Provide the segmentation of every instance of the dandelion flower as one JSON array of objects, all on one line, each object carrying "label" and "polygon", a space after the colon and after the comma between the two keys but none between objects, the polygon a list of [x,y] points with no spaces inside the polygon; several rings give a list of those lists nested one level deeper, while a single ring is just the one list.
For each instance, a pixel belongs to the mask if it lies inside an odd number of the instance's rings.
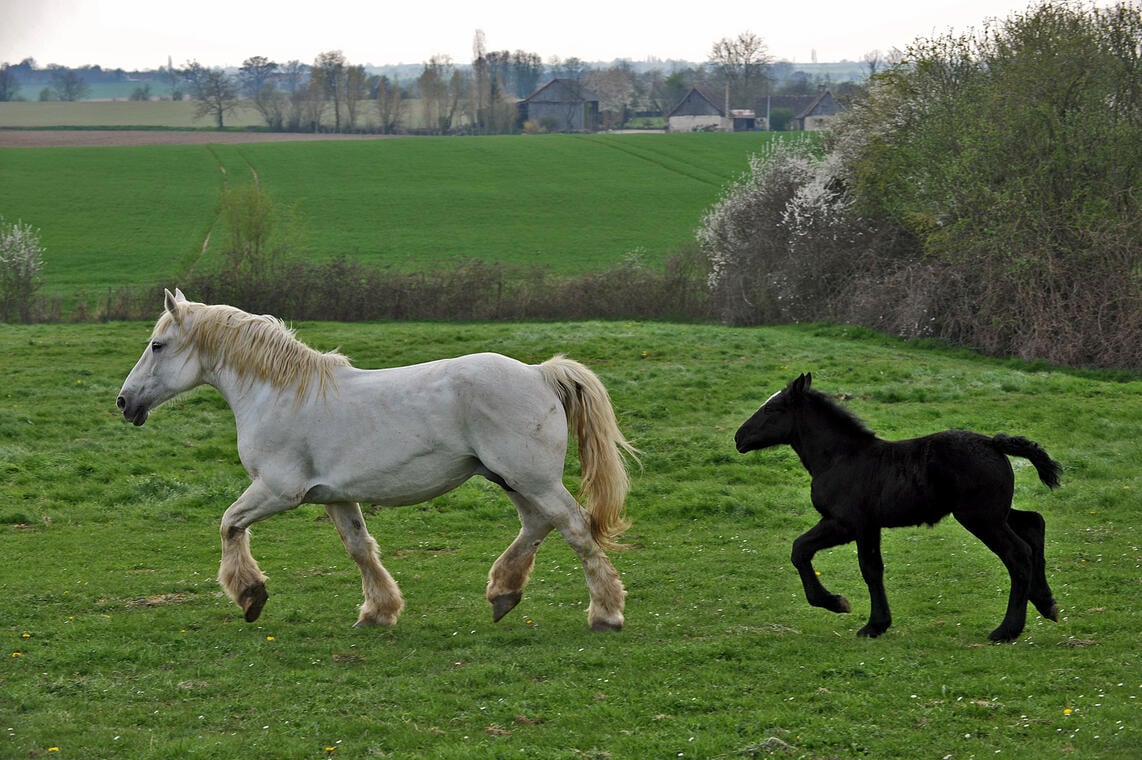
[{"label": "dandelion flower", "polygon": [[1066,715],[1071,715],[1073,711],[1072,708],[1068,707],[1063,710],[1063,714]]},{"label": "dandelion flower", "polygon": [[267,636],[266,639],[267,641],[271,641],[271,642],[275,640],[275,637],[273,636]]}]

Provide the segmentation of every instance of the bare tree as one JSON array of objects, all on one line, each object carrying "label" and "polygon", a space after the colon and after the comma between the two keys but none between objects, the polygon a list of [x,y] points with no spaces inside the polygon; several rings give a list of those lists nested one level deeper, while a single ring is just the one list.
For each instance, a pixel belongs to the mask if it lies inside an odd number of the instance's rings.
[{"label": "bare tree", "polygon": [[352,65],[345,68],[344,93],[344,99],[346,114],[346,128],[350,131],[356,130],[360,102],[368,97],[369,83],[369,78],[363,65]]},{"label": "bare tree", "polygon": [[395,133],[399,127],[402,119],[404,104],[403,94],[400,87],[387,77],[382,76],[378,81],[376,104],[382,132],[388,134]]},{"label": "bare tree", "polygon": [[192,60],[184,71],[184,75],[188,82],[191,94],[195,101],[193,112],[195,120],[208,115],[215,120],[216,126],[220,129],[224,127],[224,117],[234,112],[239,107],[239,86],[237,81],[220,68],[207,68]]},{"label": "bare tree", "polygon": [[311,76],[311,83],[315,83],[315,87],[311,87],[312,91],[326,101],[331,101],[334,118],[334,132],[341,132],[341,107],[345,99],[345,72],[347,64],[344,54],[339,50],[320,53],[315,60]]},{"label": "bare tree", "polygon": [[713,45],[710,57],[723,78],[726,89],[727,108],[732,107],[732,102],[744,105],[751,104],[754,99],[762,94],[766,79],[766,68],[771,61],[763,38],[749,31],[740,33],[735,39],[724,38]]},{"label": "bare tree", "polygon": [[20,88],[20,84],[13,70],[6,62],[0,65],[0,102],[8,102],[16,99],[18,92]]},{"label": "bare tree", "polygon": [[241,83],[243,92],[247,97],[256,98],[262,91],[264,86],[268,84],[279,67],[277,63],[263,56],[253,56],[245,60],[239,70],[239,79]]},{"label": "bare tree", "polygon": [[450,129],[451,114],[448,110],[450,82],[454,68],[449,56],[432,56],[425,65],[417,81],[417,85],[424,123],[429,130],[436,133],[443,133]]},{"label": "bare tree", "polygon": [[50,65],[52,89],[59,100],[71,102],[83,99],[89,90],[89,86],[80,74],[74,70],[59,66]]},{"label": "bare tree", "polygon": [[866,52],[863,57],[863,61],[868,69],[869,75],[870,78],[876,74],[881,64],[881,55],[879,49],[873,49],[873,50]]},{"label": "bare tree", "polygon": [[628,108],[636,92],[633,75],[629,66],[613,66],[607,69],[593,70],[587,74],[585,81],[590,90],[599,97],[599,106],[602,113],[604,128],[615,128],[626,122]]}]

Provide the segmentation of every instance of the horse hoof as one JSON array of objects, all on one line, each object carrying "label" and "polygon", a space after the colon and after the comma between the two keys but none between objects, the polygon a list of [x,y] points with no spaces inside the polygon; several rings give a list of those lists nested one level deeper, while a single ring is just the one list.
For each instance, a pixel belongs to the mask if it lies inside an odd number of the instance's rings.
[{"label": "horse hoof", "polygon": [[857,637],[868,638],[877,638],[883,634],[887,629],[887,627],[883,627],[868,625],[866,625],[857,631]]},{"label": "horse hoof", "polygon": [[261,613],[268,598],[268,594],[264,584],[259,584],[246,590],[242,595],[240,599],[240,603],[244,611],[244,618],[247,623],[251,623],[257,620]]},{"label": "horse hoof", "polygon": [[1059,607],[1056,602],[1052,602],[1047,610],[1042,613],[1045,618],[1058,623],[1059,615]]},{"label": "horse hoof", "polygon": [[498,622],[520,602],[522,598],[522,592],[500,594],[491,600],[493,611],[493,621]]},{"label": "horse hoof", "polygon": [[1011,642],[1016,640],[1022,631],[1020,630],[1011,631],[1005,630],[1002,626],[993,631],[988,635],[988,639],[993,642],[1001,643],[1006,642]]},{"label": "horse hoof", "polygon": [[591,622],[589,627],[592,632],[617,632],[621,631],[623,626],[621,622],[618,623],[602,620]]}]

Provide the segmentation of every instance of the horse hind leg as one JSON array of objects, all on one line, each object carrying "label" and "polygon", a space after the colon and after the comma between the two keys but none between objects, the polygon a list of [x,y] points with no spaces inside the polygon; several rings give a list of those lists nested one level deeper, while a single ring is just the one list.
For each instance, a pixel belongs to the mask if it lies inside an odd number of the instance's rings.
[{"label": "horse hind leg", "polygon": [[347,551],[356,563],[361,573],[364,598],[355,627],[395,624],[404,606],[401,594],[395,581],[379,560],[377,543],[367,530],[363,515],[358,504],[349,502],[326,505],[326,511],[333,521]]},{"label": "horse hind leg", "polygon": [[958,513],[952,513],[958,521],[998,556],[1007,568],[1011,584],[1007,609],[1002,623],[988,635],[991,641],[1010,641],[1016,639],[1024,629],[1026,621],[1026,610],[1033,574],[1032,547],[1018,535],[1007,522],[974,518]]},{"label": "horse hind leg", "polygon": [[517,509],[521,523],[521,529],[517,537],[497,559],[490,569],[486,595],[493,609],[493,621],[498,622],[520,602],[523,590],[527,583],[534,565],[535,555],[541,543],[553,527],[530,502],[517,493],[507,492]]},{"label": "horse hind leg", "polygon": [[560,483],[551,493],[543,498],[529,498],[529,502],[541,511],[546,521],[557,529],[579,557],[585,576],[590,597],[590,604],[588,608],[588,624],[592,631],[620,631],[624,623],[625,590],[616,570],[602,548],[593,537],[583,509],[576,500]]},{"label": "horse hind leg", "polygon": [[1029,599],[1044,618],[1057,622],[1059,613],[1059,609],[1046,578],[1045,567],[1045,521],[1038,512],[1013,510],[1008,515],[1008,523],[1018,536],[1030,546],[1032,553],[1032,574],[1029,593]]}]

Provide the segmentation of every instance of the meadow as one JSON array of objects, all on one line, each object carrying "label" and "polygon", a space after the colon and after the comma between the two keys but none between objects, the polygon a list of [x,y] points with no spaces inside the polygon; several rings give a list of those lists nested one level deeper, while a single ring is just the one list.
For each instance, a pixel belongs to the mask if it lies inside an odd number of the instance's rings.
[{"label": "meadow", "polygon": [[557,274],[603,271],[632,256],[654,267],[690,245],[704,212],[718,199],[727,184],[746,170],[749,156],[763,148],[773,135],[757,133],[718,135],[565,135],[423,138],[381,140],[76,148],[0,148],[0,213],[9,222],[21,221],[39,229],[45,250],[43,293],[66,299],[102,293],[125,284],[174,285],[180,274],[217,265],[226,235],[218,214],[221,191],[257,181],[287,220],[291,254],[315,261],[344,256],[372,266],[402,270],[446,267],[473,260],[546,268]]},{"label": "meadow", "polygon": [[[1142,379],[1128,374],[1067,371],[897,341],[839,325],[753,328],[625,322],[510,324],[297,324],[299,337],[319,349],[339,348],[363,367],[391,366],[477,350],[496,350],[533,363],[561,351],[594,367],[611,391],[621,426],[644,454],[633,476],[627,550],[612,555],[628,589],[627,626],[618,634],[591,634],[585,625],[586,589],[575,556],[556,535],[546,539],[521,605],[495,625],[483,593],[487,568],[519,530],[514,510],[497,488],[481,481],[417,507],[366,510],[384,561],[401,586],[409,607],[392,629],[354,629],[360,578],[320,507],[304,506],[255,527],[252,550],[270,576],[270,601],[258,622],[249,625],[216,585],[219,517],[247,481],[236,456],[232,419],[217,392],[203,388],[166,405],[135,429],[114,410],[115,394],[151,332],[144,323],[0,326],[0,638],[0,755],[7,757],[287,758],[1010,757],[1123,758],[1137,753],[1142,679],[1137,647],[1142,553],[1138,522]],[[851,616],[808,607],[788,558],[791,540],[814,523],[806,475],[788,448],[739,456],[731,443],[734,430],[772,392],[806,369],[886,438],[907,437],[951,427],[1027,435],[1065,466],[1062,488],[1048,492],[1025,461],[1016,460],[1016,508],[1039,510],[1047,520],[1047,572],[1063,613],[1057,625],[1031,614],[1024,634],[1012,645],[988,645],[986,636],[1002,616],[1009,580],[998,560],[951,519],[936,527],[885,531],[883,551],[895,625],[879,640],[857,639],[869,606],[852,545],[821,553],[816,564],[828,586],[854,602]]]}]

